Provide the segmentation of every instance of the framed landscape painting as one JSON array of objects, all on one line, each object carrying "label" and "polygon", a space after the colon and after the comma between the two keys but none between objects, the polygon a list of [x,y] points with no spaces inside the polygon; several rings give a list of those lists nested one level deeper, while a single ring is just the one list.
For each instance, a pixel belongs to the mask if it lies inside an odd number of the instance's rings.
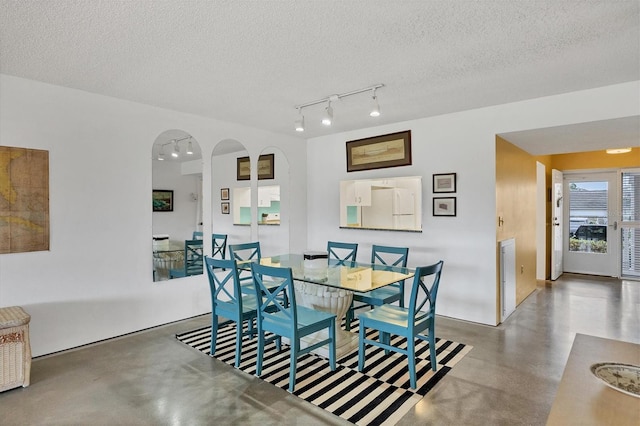
[{"label": "framed landscape painting", "polygon": [[409,130],[401,132],[362,139],[350,141],[346,142],[347,172],[412,165],[411,148],[411,132]]},{"label": "framed landscape painting", "polygon": [[173,190],[153,190],[152,197],[153,208],[153,212],[173,212]]}]

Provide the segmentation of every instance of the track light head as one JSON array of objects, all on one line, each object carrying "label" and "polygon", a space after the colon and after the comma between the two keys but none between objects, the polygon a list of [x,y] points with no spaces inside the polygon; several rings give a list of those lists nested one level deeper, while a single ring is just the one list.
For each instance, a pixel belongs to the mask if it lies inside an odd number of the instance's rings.
[{"label": "track light head", "polygon": [[186,151],[187,156],[188,155],[193,155],[193,152],[192,141],[190,140],[189,139]]},{"label": "track light head", "polygon": [[295,122],[295,130],[298,132],[304,132],[304,115],[302,115],[301,110],[301,108],[298,108],[298,117]]},{"label": "track light head", "polygon": [[176,140],[173,140],[174,145],[174,149],[171,154],[172,157],[177,158],[179,157],[179,154],[180,152],[178,144]]},{"label": "track light head", "polygon": [[378,100],[376,95],[376,91],[377,90],[373,89],[372,102],[372,108],[370,112],[370,116],[372,117],[376,117],[380,116],[380,110]]},{"label": "track light head", "polygon": [[323,117],[322,120],[322,124],[326,126],[330,126],[332,124],[333,116],[333,109],[331,106],[331,102],[329,99],[327,107],[325,108],[325,112]]},{"label": "track light head", "polygon": [[164,161],[165,160],[164,147],[165,146],[161,145],[160,148],[157,159],[160,161]]}]

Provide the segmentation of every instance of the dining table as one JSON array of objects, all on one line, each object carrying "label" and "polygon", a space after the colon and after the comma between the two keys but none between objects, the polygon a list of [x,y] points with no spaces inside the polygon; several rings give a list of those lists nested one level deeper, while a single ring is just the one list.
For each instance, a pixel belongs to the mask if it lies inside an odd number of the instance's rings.
[{"label": "dining table", "polygon": [[167,241],[162,244],[153,244],[153,271],[154,281],[161,281],[169,279],[169,270],[182,267],[184,260],[184,251],[185,245],[184,241]]},{"label": "dining table", "polygon": [[[341,323],[351,305],[354,292],[364,293],[414,277],[415,270],[409,268],[386,265],[328,259],[325,252],[306,252],[304,253],[291,253],[268,257],[262,257],[259,262],[263,265],[291,268],[294,281],[296,303],[314,309],[330,312],[336,314],[336,355],[338,359],[358,347],[358,334],[343,329]],[[321,331],[300,340],[302,349],[327,338],[327,331]],[[328,349],[325,345],[312,352],[328,358]]]}]

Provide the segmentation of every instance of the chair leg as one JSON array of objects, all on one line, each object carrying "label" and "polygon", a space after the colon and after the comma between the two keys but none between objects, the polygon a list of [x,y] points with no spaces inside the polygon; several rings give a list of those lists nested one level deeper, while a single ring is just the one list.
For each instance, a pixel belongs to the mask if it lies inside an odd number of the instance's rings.
[{"label": "chair leg", "polygon": [[[391,334],[380,331],[379,332],[379,341],[387,345],[390,345],[390,335]],[[387,349],[385,349],[385,355],[389,355],[391,352],[391,350]]]},{"label": "chair leg", "polygon": [[409,365],[410,386],[412,389],[416,389],[416,376],[415,353],[415,338],[411,336],[407,340],[407,353]]},{"label": "chair leg", "polygon": [[256,371],[256,377],[261,375],[263,359],[265,341],[264,343],[264,336],[262,331],[260,325],[258,325],[258,333],[257,348]]},{"label": "chair leg", "polygon": [[359,337],[358,360],[358,371],[361,372],[364,370],[365,364],[365,348],[364,344],[365,334],[365,328],[364,323],[365,322],[361,321],[359,327]]},{"label": "chair leg", "polygon": [[[239,317],[237,322],[236,320],[236,339],[235,362],[235,367],[238,368],[240,364],[241,356],[241,351],[243,331],[243,320]],[[253,320],[249,319],[250,323]]]},{"label": "chair leg", "polygon": [[346,314],[345,321],[345,329],[346,331],[350,331],[351,327],[351,323],[354,317],[354,306],[353,301],[352,301],[348,310]]},{"label": "chair leg", "polygon": [[329,323],[329,335],[330,339],[329,350],[329,358],[331,371],[335,371],[336,365],[336,321],[332,320]]},{"label": "chair leg", "polygon": [[437,371],[437,361],[436,357],[435,338],[434,327],[430,327],[429,330],[428,341],[430,349],[431,366],[433,371]]},{"label": "chair leg", "polygon": [[218,317],[216,313],[212,311],[212,319],[211,338],[210,355],[214,355],[216,350],[217,333],[218,327]]},{"label": "chair leg", "polygon": [[299,340],[297,336],[293,336],[291,343],[290,351],[291,349],[290,362],[290,369],[289,388],[289,392],[293,394],[295,387],[295,381],[297,362],[297,357],[299,349]]}]

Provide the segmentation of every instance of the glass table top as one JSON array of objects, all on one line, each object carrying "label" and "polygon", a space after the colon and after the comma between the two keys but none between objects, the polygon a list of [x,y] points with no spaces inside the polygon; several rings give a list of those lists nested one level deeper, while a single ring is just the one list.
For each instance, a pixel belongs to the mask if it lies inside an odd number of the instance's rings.
[{"label": "glass table top", "polygon": [[408,268],[397,267],[384,265],[372,265],[367,263],[351,262],[342,262],[331,259],[323,259],[305,260],[303,254],[286,254],[270,257],[264,257],[260,260],[261,264],[270,266],[291,267],[294,280],[302,281],[359,292],[367,292],[414,276],[414,271]]}]

